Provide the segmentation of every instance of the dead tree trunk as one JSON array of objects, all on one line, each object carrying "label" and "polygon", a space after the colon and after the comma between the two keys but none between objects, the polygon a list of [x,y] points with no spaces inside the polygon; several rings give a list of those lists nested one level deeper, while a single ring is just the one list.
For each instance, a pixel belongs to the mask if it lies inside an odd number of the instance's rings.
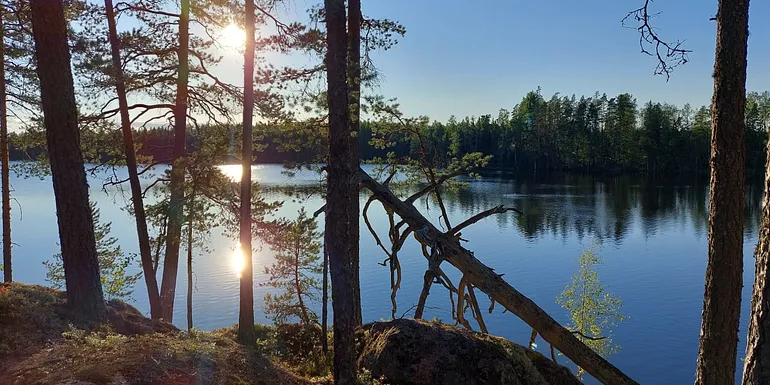
[{"label": "dead tree trunk", "polygon": [[67,25],[62,1],[34,0],[30,2],[36,56],[47,145],[50,161],[66,287],[68,305],[80,315],[93,319],[103,318],[106,314],[106,305],[104,301],[96,248],[92,213],[89,205],[88,188],[81,147],[74,87],[67,36]]},{"label": "dead tree trunk", "polygon": [[189,67],[189,36],[190,0],[181,0],[181,10],[178,24],[179,36],[179,46],[177,50],[178,64],[175,105],[174,110],[174,129],[173,162],[169,186],[170,192],[166,247],[163,269],[163,276],[160,293],[162,310],[161,317],[168,322],[173,322],[175,294],[179,263],[179,257],[183,216],[186,143],[186,127],[188,95]]},{"label": "dead tree trunk", "polygon": [[705,288],[699,351],[695,383],[701,385],[723,385],[734,384],[741,299],[743,264],[743,236],[745,196],[745,167],[744,112],[746,104],[745,86],[746,80],[749,0],[720,0],[717,15],[717,38],[714,71],[714,92],[711,111],[712,130],[711,141],[711,170],[708,231],[708,260],[705,279]]},{"label": "dead tree trunk", "polygon": [[126,161],[127,165],[138,238],[141,261],[145,283],[147,288],[150,306],[151,318],[156,319],[161,318],[161,305],[156,276],[154,270],[146,216],[143,201],[142,189],[140,183],[132,130],[128,107],[126,90],[121,63],[119,38],[117,33],[115,15],[112,0],[105,0],[106,15],[109,29],[109,37],[116,90],[119,104],[121,123]]},{"label": "dead tree trunk", "polygon": [[502,305],[509,311],[515,314],[533,328],[548,342],[554,346],[587,372],[605,384],[638,384],[580,341],[568,330],[562,326],[530,299],[516,290],[491,269],[475,258],[471,252],[460,245],[452,229],[445,233],[440,231],[417,210],[413,205],[398,198],[386,187],[372,178],[362,170],[359,170],[360,181],[383,205],[392,210],[403,219],[418,241],[424,245],[441,248],[443,258],[463,273],[465,281],[490,296],[492,300]]},{"label": "dead tree trunk", "polygon": [[2,238],[4,282],[12,282],[12,267],[11,218],[10,195],[9,160],[9,151],[7,117],[7,94],[5,76],[5,56],[4,33],[5,21],[4,23],[5,9],[4,5],[0,5],[0,117],[0,161],[1,165],[2,213]]}]

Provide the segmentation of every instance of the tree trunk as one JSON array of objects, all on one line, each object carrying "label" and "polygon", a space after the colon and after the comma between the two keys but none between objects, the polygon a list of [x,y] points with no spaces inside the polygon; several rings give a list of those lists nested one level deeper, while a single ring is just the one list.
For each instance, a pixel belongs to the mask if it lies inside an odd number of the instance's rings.
[{"label": "tree trunk", "polygon": [[328,288],[329,284],[328,277],[328,254],[326,250],[327,239],[324,232],[323,257],[323,269],[322,286],[323,284],[322,293],[322,325],[321,323],[322,331],[322,350],[325,355],[328,353]]},{"label": "tree trunk", "polygon": [[59,234],[66,284],[68,305],[80,315],[92,319],[101,319],[107,314],[101,283],[95,240],[93,221],[89,205],[88,188],[80,144],[80,135],[77,122],[77,112],[67,36],[67,30],[62,1],[36,0],[30,2],[32,22],[44,120],[56,205]]},{"label": "tree trunk", "polygon": [[720,0],[717,15],[717,36],[714,72],[714,92],[711,111],[712,130],[711,141],[711,172],[708,235],[708,262],[706,272],[702,326],[695,384],[734,384],[741,297],[743,262],[743,241],[745,178],[744,112],[746,103],[745,88],[747,60],[748,17],[749,0]]},{"label": "tree trunk", "polygon": [[[193,260],[193,213],[188,210],[187,237],[187,318],[188,332],[192,331],[193,325],[193,268],[192,264]],[[191,201],[195,198],[192,195]]]},{"label": "tree trunk", "polygon": [[765,187],[758,244],[755,251],[756,263],[749,327],[742,385],[762,385],[770,383],[770,341],[766,333],[770,328],[770,317],[766,316],[770,310],[770,286],[767,279],[770,266],[770,148],[768,148],[765,175]]},{"label": "tree trunk", "polygon": [[311,321],[306,307],[302,298],[302,292],[300,280],[299,266],[300,262],[300,252],[299,247],[300,239],[298,238],[294,241],[296,242],[295,247],[294,274],[294,279],[295,289],[297,294],[298,304],[300,308],[302,319],[303,324],[310,324]]},{"label": "tree trunk", "polygon": [[181,235],[184,194],[186,143],[186,126],[188,95],[189,61],[189,30],[190,0],[181,0],[181,10],[179,20],[178,74],[174,115],[174,130],[173,163],[169,185],[170,193],[166,247],[161,288],[161,317],[168,322],[173,322],[175,293],[178,270]]},{"label": "tree trunk", "polygon": [[[347,155],[349,167],[354,174],[359,166],[359,151],[358,134],[360,127],[360,106],[361,54],[360,50],[361,42],[361,0],[348,0],[348,56],[347,61],[348,65],[347,78],[348,90],[349,148]],[[354,241],[350,243],[351,266],[351,282],[353,286],[356,304],[354,308],[357,325],[362,326],[362,317],[359,269],[359,235],[358,219],[356,219]],[[350,210],[359,213],[359,199],[358,188],[355,187],[355,196],[350,198]]]},{"label": "tree trunk", "polygon": [[334,346],[334,377],[336,385],[352,385],[356,383],[356,356],[354,334],[355,329],[358,325],[359,304],[355,271],[359,233],[358,187],[355,178],[358,167],[353,167],[354,151],[353,142],[357,140],[350,132],[348,113],[349,109],[348,88],[346,75],[347,57],[347,43],[345,0],[325,0],[327,36],[327,50],[326,57],[329,116],[329,161],[327,169],[327,201],[325,221],[326,249],[328,253],[332,290]]},{"label": "tree trunk", "polygon": [[254,0],[246,0],[245,4],[246,22],[246,36],[244,58],[244,98],[242,152],[242,174],[240,190],[240,244],[244,262],[240,278],[240,306],[238,338],[240,342],[246,345],[253,345],[256,339],[254,325],[253,269],[252,264],[252,230],[251,204],[252,190],[251,171],[253,152],[252,132],[253,128],[252,118],[254,105],[254,67],[255,45],[255,7]]},{"label": "tree trunk", "polygon": [[0,157],[2,200],[2,238],[4,282],[12,282],[12,268],[11,219],[9,165],[9,150],[7,120],[7,95],[5,76],[5,61],[4,26],[5,7],[0,4],[0,116]]},{"label": "tree trunk", "polygon": [[136,223],[142,268],[149,298],[151,317],[155,319],[161,318],[161,305],[156,276],[153,267],[153,262],[141,187],[139,177],[131,124],[128,108],[127,97],[120,55],[120,41],[117,33],[115,15],[112,0],[105,0],[106,15],[108,24],[115,83],[119,105],[126,163],[128,169],[132,200]]}]

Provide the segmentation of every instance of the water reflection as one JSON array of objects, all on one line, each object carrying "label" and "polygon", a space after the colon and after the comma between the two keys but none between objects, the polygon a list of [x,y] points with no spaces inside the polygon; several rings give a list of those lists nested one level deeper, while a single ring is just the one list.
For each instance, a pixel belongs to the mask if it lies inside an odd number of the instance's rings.
[{"label": "water reflection", "polygon": [[238,242],[236,247],[232,254],[231,259],[231,266],[232,270],[236,273],[238,278],[240,279],[245,265],[245,259],[243,251],[240,242]]},{"label": "water reflection", "polygon": [[[487,218],[462,231],[470,250],[560,322],[569,323],[568,314],[554,301],[578,268],[576,258],[597,240],[604,259],[601,276],[605,284],[622,299],[629,319],[618,326],[616,336],[623,349],[611,360],[643,384],[661,385],[691,381],[695,368],[702,306],[703,280],[707,256],[708,190],[707,181],[654,181],[639,177],[595,177],[580,175],[550,174],[536,178],[496,179],[487,177],[460,190],[443,192],[452,224],[456,224],[474,214],[500,204],[521,208],[523,215],[510,213]],[[24,212],[13,216],[16,279],[28,283],[46,284],[43,262],[59,251],[52,185],[50,180],[13,178],[14,194]],[[236,240],[223,235],[223,229],[215,228],[210,233],[210,252],[195,256],[195,326],[209,330],[237,323],[239,283],[234,277],[245,265]],[[280,165],[255,166],[254,177],[259,180],[268,201],[282,200],[286,202],[277,215],[293,218],[301,205],[312,213],[323,205],[321,177],[309,170],[289,178]],[[382,252],[361,222],[361,289],[364,320],[390,318],[390,274],[381,266]],[[89,177],[92,196],[126,253],[138,253],[135,224],[129,213],[122,209],[131,197],[114,185],[103,192],[101,183],[112,172]],[[747,184],[746,196],[744,297],[740,335],[745,336],[753,277],[752,249],[756,241],[762,194],[762,182]],[[426,263],[419,248],[411,238],[402,251],[403,281],[398,297],[399,309],[409,309],[420,295]],[[531,329],[511,315],[497,312],[485,316],[491,332],[521,343],[528,341]],[[258,284],[269,279],[263,268],[273,262],[273,253],[258,242],[254,243],[255,305],[258,310],[270,289]],[[446,294],[438,291],[429,298],[430,313],[425,316],[451,320]],[[381,207],[374,204],[369,216],[381,236],[387,234],[387,217]],[[141,279],[136,288],[134,305],[145,313],[149,310]],[[438,209],[421,201],[416,206],[438,225]],[[240,165],[224,166],[222,170],[235,180],[240,180]],[[175,319],[185,322],[185,306],[176,306]],[[256,311],[257,322],[270,322],[260,310]],[[185,290],[177,290],[177,303],[184,303]],[[127,178],[126,169],[117,169],[118,178]],[[181,273],[178,285],[186,285],[186,276]],[[180,260],[181,271],[187,268],[185,259]],[[739,351],[745,350],[745,341],[741,338]],[[665,341],[666,349],[660,349],[660,341]]]},{"label": "water reflection", "polygon": [[226,165],[222,165],[218,166],[221,172],[231,180],[234,181],[240,181],[242,175],[243,169],[242,165],[238,164],[228,164]]},{"label": "water reflection", "polygon": [[[708,186],[696,181],[682,182],[675,184],[630,177],[607,178],[575,175],[555,174],[541,179],[487,179],[470,184],[466,189],[446,193],[449,210],[458,217],[466,217],[499,204],[515,206],[525,213],[517,216],[500,215],[496,217],[499,228],[509,228],[512,224],[526,240],[534,241],[545,235],[559,236],[565,240],[574,236],[581,241],[586,237],[595,238],[601,241],[610,240],[619,245],[631,231],[641,231],[645,239],[675,227],[692,229],[699,237],[705,235],[708,221]],[[755,236],[761,211],[762,185],[750,184],[746,189],[745,235],[750,238]]]}]

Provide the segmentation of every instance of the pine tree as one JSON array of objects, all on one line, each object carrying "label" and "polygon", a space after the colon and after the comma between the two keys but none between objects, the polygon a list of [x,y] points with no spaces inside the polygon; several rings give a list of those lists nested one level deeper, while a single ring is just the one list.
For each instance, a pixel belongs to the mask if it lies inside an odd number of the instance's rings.
[{"label": "pine tree", "polygon": [[[94,224],[94,231],[102,286],[105,298],[127,299],[132,296],[135,283],[142,277],[141,273],[132,274],[128,273],[134,263],[135,256],[131,254],[126,254],[117,243],[117,238],[111,236],[111,222],[102,223],[100,219],[100,213],[95,203],[91,202],[90,209]],[[47,269],[46,279],[54,288],[61,289],[65,286],[65,278],[61,252],[53,255],[53,260],[43,262]]]},{"label": "pine tree", "polygon": [[310,309],[309,302],[319,302],[319,295],[323,286],[319,278],[323,268],[320,259],[321,244],[319,240],[321,236],[317,223],[313,217],[309,217],[304,209],[299,210],[297,219],[277,227],[278,231],[274,232],[264,239],[275,252],[275,263],[265,269],[266,274],[270,275],[269,281],[261,285],[283,290],[278,294],[266,294],[264,312],[276,323],[285,323],[292,319],[297,319],[306,324],[317,322],[318,316]]}]

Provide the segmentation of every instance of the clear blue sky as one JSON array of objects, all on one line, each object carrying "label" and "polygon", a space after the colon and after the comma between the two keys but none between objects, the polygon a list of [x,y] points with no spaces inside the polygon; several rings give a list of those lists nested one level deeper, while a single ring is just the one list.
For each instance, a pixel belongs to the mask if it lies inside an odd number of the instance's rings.
[{"label": "clear blue sky", "polygon": [[[384,75],[378,93],[399,99],[403,112],[410,116],[423,115],[444,121],[452,115],[459,117],[487,114],[496,115],[500,108],[512,108],[529,91],[541,86],[546,98],[558,92],[564,95],[592,95],[597,91],[613,96],[625,92],[633,94],[640,105],[650,100],[682,105],[689,103],[695,107],[709,104],[712,96],[716,22],[708,20],[716,14],[717,0],[657,0],[651,4],[650,12],[663,12],[653,20],[661,38],[668,41],[685,40],[684,47],[692,50],[689,63],[676,69],[667,83],[665,76],[653,75],[657,60],[640,52],[638,31],[621,26],[621,21],[628,12],[641,6],[644,0],[485,0],[474,2],[465,0],[362,0],[363,11],[368,17],[387,18],[400,21],[408,32],[393,49],[373,56]],[[770,24],[765,20],[770,14],[770,1],[754,0],[751,4],[747,89],[752,90],[770,90]],[[242,53],[223,51],[224,59],[215,71],[223,80],[242,86]],[[321,0],[289,0],[278,14],[284,20],[306,20],[306,9]],[[278,66],[307,59],[268,54],[266,60]]]},{"label": "clear blue sky", "polygon": [[[664,12],[654,20],[662,38],[669,40],[686,39],[686,48],[692,49],[690,63],[676,69],[669,82],[662,76],[654,76],[655,59],[640,53],[637,31],[622,27],[620,22],[627,12],[640,6],[644,0],[486,0],[477,2],[453,0],[362,0],[363,11],[367,16],[388,18],[400,21],[407,29],[407,34],[395,48],[375,57],[385,76],[380,91],[388,97],[398,97],[406,114],[414,115],[424,114],[443,121],[453,114],[460,117],[468,115],[496,114],[499,108],[512,108],[526,92],[540,86],[547,98],[554,93],[588,95],[598,91],[613,95],[624,92],[632,93],[641,105],[648,100],[663,101],[680,105],[688,102],[694,105],[708,104],[711,97],[716,25],[710,18],[716,14],[717,2],[697,0],[658,0],[652,4],[652,9]],[[748,77],[748,90],[770,90],[770,24],[765,20],[770,14],[770,1],[751,1]],[[289,12],[300,14],[312,1],[297,0]]]}]

